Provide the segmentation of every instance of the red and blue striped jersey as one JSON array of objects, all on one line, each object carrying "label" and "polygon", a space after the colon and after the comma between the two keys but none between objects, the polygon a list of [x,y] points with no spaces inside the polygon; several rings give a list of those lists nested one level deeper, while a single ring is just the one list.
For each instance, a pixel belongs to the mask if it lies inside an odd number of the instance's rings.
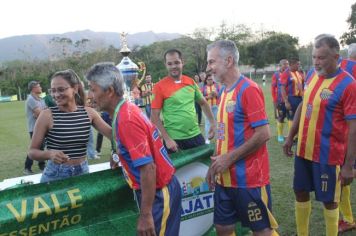
[{"label": "red and blue striped jersey", "polygon": [[[254,134],[254,128],[268,124],[267,116],[265,110],[265,106],[263,93],[256,83],[244,76],[242,74],[235,84],[228,90],[224,89],[221,94],[217,118],[218,131],[217,131],[216,154],[222,155],[240,147]],[[255,152],[249,155],[242,160],[236,162],[226,171],[218,176],[217,182],[223,186],[228,187],[251,188],[264,186],[269,183],[269,165],[268,154],[266,145],[263,145]]]},{"label": "red and blue striped jersey", "polygon": [[350,75],[340,68],[335,74],[326,78],[323,76],[319,76],[314,72],[308,80],[304,94],[301,117],[299,125],[298,142],[296,156],[316,162],[324,164],[335,165],[342,165],[346,154],[348,126],[347,125],[347,120],[356,119],[356,81]]},{"label": "red and blue striped jersey", "polygon": [[273,73],[271,80],[271,87],[272,101],[275,103],[277,103],[278,89],[278,81],[280,77],[280,73],[279,71],[275,71],[277,72]]},{"label": "red and blue striped jersey", "polygon": [[[214,92],[218,95],[220,92],[220,86],[216,83],[215,82],[211,85],[205,84],[201,89],[201,91],[204,97],[208,96],[209,95],[213,92]],[[216,106],[218,104],[218,100],[217,97],[212,98],[206,99],[209,105],[212,106]]]},{"label": "red and blue striped jersey", "polygon": [[290,69],[286,69],[281,75],[281,85],[285,86],[286,90],[287,96],[303,96],[304,78],[304,76],[298,71],[291,72]]},{"label": "red and blue striped jersey", "polygon": [[342,59],[340,65],[341,68],[349,73],[355,78],[356,78],[356,61],[348,59]]},{"label": "red and blue striped jersey", "polygon": [[141,111],[135,104],[128,102],[124,102],[120,108],[116,117],[115,126],[115,138],[117,145],[117,149],[123,169],[124,175],[130,187],[134,189],[140,189],[140,167],[149,163],[155,162],[156,168],[156,188],[159,189],[163,187],[169,183],[175,170],[166,150],[159,135],[159,131]]},{"label": "red and blue striped jersey", "polygon": [[281,93],[281,74],[283,74],[279,71],[277,71],[272,75],[271,86],[272,99],[274,103],[282,103],[283,101]]}]

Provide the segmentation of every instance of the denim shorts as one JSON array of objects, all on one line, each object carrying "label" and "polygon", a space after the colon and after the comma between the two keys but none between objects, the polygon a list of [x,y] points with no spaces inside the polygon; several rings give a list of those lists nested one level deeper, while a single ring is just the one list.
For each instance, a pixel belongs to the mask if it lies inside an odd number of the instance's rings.
[{"label": "denim shorts", "polygon": [[42,183],[47,182],[64,179],[70,177],[84,174],[89,173],[89,170],[88,161],[86,160],[80,164],[75,166],[68,165],[62,164],[57,164],[50,160],[48,160],[47,164],[42,174],[40,182]]}]

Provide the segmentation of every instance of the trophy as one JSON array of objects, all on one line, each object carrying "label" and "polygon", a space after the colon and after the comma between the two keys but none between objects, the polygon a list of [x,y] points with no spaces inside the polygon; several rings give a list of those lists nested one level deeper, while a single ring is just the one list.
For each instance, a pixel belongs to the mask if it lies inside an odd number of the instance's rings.
[{"label": "trophy", "polygon": [[125,82],[125,87],[126,85],[125,91],[126,91],[124,95],[125,98],[131,101],[133,101],[133,100],[130,94],[130,89],[132,84],[135,83],[135,80],[138,80],[138,74],[139,70],[138,66],[127,56],[131,53],[131,50],[128,48],[126,36],[127,36],[127,33],[123,32],[120,34],[121,44],[121,48],[120,53],[122,54],[123,58],[120,63],[116,66],[120,71],[122,75]]}]

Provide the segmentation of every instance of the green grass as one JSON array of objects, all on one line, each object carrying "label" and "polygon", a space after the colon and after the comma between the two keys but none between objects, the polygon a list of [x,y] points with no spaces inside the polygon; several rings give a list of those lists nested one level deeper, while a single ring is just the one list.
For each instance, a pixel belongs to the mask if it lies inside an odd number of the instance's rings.
[{"label": "green grass", "polygon": [[[273,118],[273,107],[271,101],[270,88],[268,83],[263,89],[266,101],[266,107],[270,120],[270,124],[273,137],[268,143],[268,147],[270,159],[271,179],[271,183],[273,203],[273,213],[279,224],[279,230],[280,235],[296,235],[294,216],[294,195],[292,189],[293,165],[293,159],[285,157],[282,152],[282,146],[276,140],[276,131],[275,122]],[[24,102],[11,102],[9,103],[0,103],[0,182],[4,179],[22,175],[26,154],[30,140],[26,125],[26,120],[24,106]],[[322,213],[322,204],[313,200],[312,205],[313,209],[310,224],[310,235],[325,235],[323,214]],[[108,140],[104,139],[102,151],[103,154],[101,160],[89,160],[90,164],[99,163],[109,160],[110,154],[110,144]],[[352,206],[355,213],[356,211],[356,188],[353,182],[351,192]],[[34,172],[40,173],[36,163],[33,168]],[[343,235],[351,236],[355,234],[355,231]]]}]

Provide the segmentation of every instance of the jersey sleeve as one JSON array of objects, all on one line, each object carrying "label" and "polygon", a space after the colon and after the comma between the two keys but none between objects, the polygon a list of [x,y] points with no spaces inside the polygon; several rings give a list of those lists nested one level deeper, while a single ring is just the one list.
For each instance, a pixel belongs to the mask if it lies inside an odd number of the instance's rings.
[{"label": "jersey sleeve", "polygon": [[153,87],[152,96],[151,108],[156,109],[161,109],[163,106],[164,99],[163,92],[162,92],[160,84],[157,84]]},{"label": "jersey sleeve", "polygon": [[35,100],[36,99],[30,98],[27,103],[27,105],[30,109],[32,112],[36,107],[37,109],[38,105]]},{"label": "jersey sleeve", "polygon": [[353,81],[346,89],[343,95],[343,106],[345,118],[347,120],[356,119],[356,81]]},{"label": "jersey sleeve", "polygon": [[199,101],[204,98],[202,93],[199,87],[195,82],[193,85],[195,92],[195,101]]},{"label": "jersey sleeve", "polygon": [[126,149],[128,151],[133,163],[134,167],[139,167],[147,164],[153,162],[153,159],[148,141],[148,134],[144,127],[146,127],[142,121],[138,119],[135,119],[135,122],[131,120],[124,122],[119,126],[118,130],[121,143]]},{"label": "jersey sleeve", "polygon": [[250,125],[254,128],[268,124],[268,121],[265,109],[264,99],[262,91],[257,87],[253,86],[251,86],[245,90],[242,96],[242,100],[244,112]]}]

